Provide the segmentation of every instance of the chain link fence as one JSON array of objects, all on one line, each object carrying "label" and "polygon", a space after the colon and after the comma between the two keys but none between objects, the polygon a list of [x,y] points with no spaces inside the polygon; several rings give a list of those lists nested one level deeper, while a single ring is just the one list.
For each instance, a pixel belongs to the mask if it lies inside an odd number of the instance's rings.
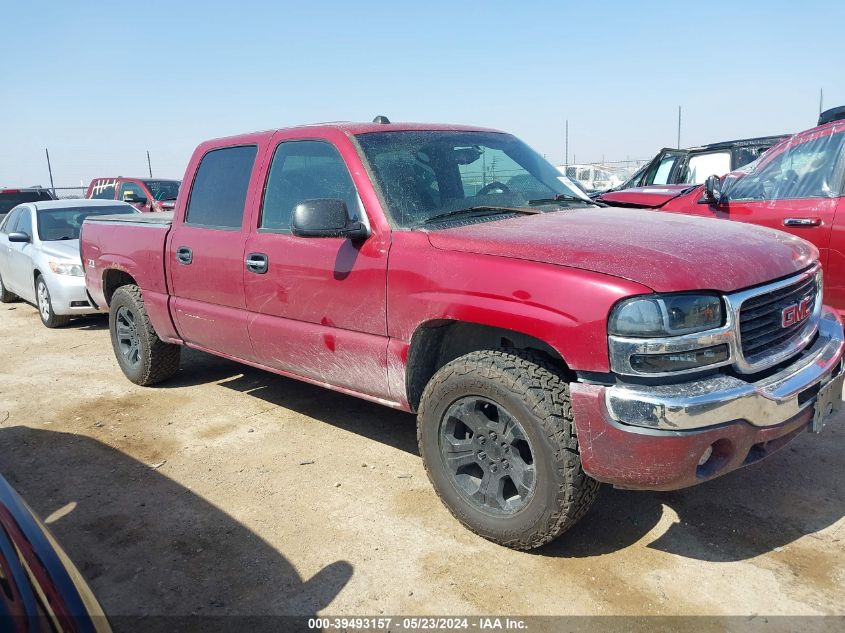
[{"label": "chain link fence", "polygon": [[76,186],[74,187],[61,187],[49,188],[58,199],[84,199],[88,187],[82,186]]}]

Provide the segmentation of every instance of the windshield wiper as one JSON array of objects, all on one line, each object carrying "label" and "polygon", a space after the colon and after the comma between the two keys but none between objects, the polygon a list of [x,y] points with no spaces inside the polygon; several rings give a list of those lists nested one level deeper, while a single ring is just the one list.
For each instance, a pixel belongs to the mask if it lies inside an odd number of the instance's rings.
[{"label": "windshield wiper", "polygon": [[434,215],[420,222],[419,225],[425,225],[460,215],[471,214],[511,213],[528,214],[538,214],[543,212],[529,208],[491,206],[485,205],[480,206],[475,206],[454,210]]},{"label": "windshield wiper", "polygon": [[533,199],[528,201],[528,204],[545,204],[557,202],[576,202],[603,207],[609,206],[607,204],[591,199],[585,199],[578,196],[566,194],[556,194],[553,198]]}]

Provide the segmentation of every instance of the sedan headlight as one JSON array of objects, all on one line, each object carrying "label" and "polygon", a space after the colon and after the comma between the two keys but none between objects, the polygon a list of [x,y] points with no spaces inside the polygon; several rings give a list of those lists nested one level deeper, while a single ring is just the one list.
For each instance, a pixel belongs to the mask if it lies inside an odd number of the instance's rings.
[{"label": "sedan headlight", "polygon": [[725,318],[722,298],[716,295],[675,294],[677,295],[653,295],[629,299],[618,304],[611,313],[608,325],[609,334],[624,337],[644,338],[676,336],[704,331],[721,327]]},{"label": "sedan headlight", "polygon": [[52,271],[57,274],[75,276],[81,277],[85,275],[81,265],[73,262],[60,262],[49,260],[49,266]]}]

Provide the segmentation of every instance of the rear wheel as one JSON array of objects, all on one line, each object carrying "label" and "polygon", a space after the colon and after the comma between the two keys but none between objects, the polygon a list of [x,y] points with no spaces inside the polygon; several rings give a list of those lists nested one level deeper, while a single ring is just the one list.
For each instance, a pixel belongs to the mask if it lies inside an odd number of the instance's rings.
[{"label": "rear wheel", "polygon": [[7,290],[3,283],[2,276],[0,276],[0,303],[10,303],[15,301],[18,299],[16,295],[12,293]]},{"label": "rear wheel", "polygon": [[64,326],[69,322],[70,317],[57,315],[54,311],[51,300],[50,293],[43,276],[39,275],[36,279],[36,296],[37,306],[43,324],[49,328],[56,328]]},{"label": "rear wheel", "polygon": [[509,349],[473,352],[451,362],[437,372],[425,389],[418,414],[418,436],[420,449],[430,480],[446,506],[459,521],[484,538],[515,549],[532,549],[551,541],[575,524],[590,509],[600,485],[585,474],[581,466],[567,383],[555,367],[540,356],[526,351]]},{"label": "rear wheel", "polygon": [[160,340],[150,322],[143,300],[140,289],[134,285],[120,287],[113,295],[110,306],[109,324],[112,343],[115,355],[122,370],[129,380],[141,386],[151,385],[171,377],[178,371],[181,346],[165,343]]}]

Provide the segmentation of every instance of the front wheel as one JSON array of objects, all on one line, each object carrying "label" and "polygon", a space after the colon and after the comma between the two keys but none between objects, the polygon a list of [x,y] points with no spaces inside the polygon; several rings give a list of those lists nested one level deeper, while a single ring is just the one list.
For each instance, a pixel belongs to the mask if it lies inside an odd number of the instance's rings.
[{"label": "front wheel", "polygon": [[522,350],[509,349],[473,352],[448,363],[435,374],[424,391],[418,415],[418,436],[420,449],[429,478],[445,505],[460,522],[484,538],[509,547],[525,550],[538,547],[554,539],[575,524],[590,508],[598,492],[599,483],[587,476],[581,466],[567,383],[552,365],[536,354]]},{"label": "front wheel", "polygon": [[151,385],[171,377],[178,371],[180,358],[181,346],[162,342],[152,327],[144,304],[140,289],[135,285],[127,285],[116,290],[111,300],[109,316],[109,325],[113,349],[119,365],[129,380],[136,384],[144,386]]},{"label": "front wheel", "polygon": [[55,314],[52,304],[49,290],[43,277],[38,275],[36,282],[36,295],[37,305],[42,322],[47,328],[56,328],[64,326],[69,322],[70,318],[67,316],[62,316]]}]

